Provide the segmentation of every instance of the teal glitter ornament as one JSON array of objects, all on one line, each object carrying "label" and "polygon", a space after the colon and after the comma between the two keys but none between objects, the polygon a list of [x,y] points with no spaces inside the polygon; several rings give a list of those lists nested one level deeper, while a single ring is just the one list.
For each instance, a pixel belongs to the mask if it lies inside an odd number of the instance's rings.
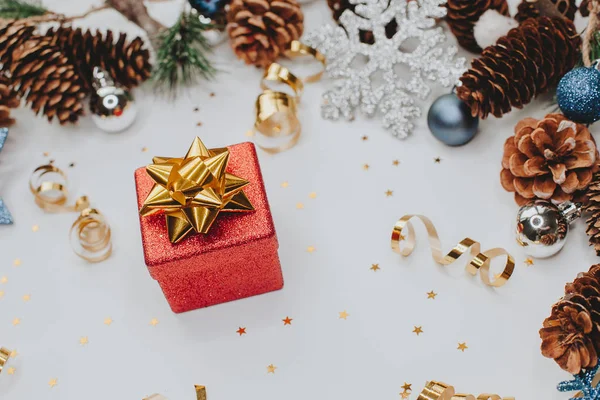
[{"label": "teal glitter ornament", "polygon": [[560,81],[556,91],[558,105],[563,114],[573,122],[585,124],[590,124],[600,120],[600,72],[597,68],[599,62],[595,62],[591,67],[580,67],[576,68],[564,75]]},{"label": "teal glitter ornament", "polygon": [[225,7],[228,2],[227,0],[188,0],[191,6],[198,11],[199,14],[205,17],[212,19],[219,19],[220,15],[225,13],[224,12]]},{"label": "teal glitter ornament", "polygon": [[579,394],[572,398],[571,400],[600,400],[600,385],[594,386],[593,383],[594,379],[598,372],[599,366],[597,365],[596,367],[582,371],[581,373],[574,375],[574,379],[570,381],[565,381],[558,384],[557,389],[561,392],[579,391]]}]

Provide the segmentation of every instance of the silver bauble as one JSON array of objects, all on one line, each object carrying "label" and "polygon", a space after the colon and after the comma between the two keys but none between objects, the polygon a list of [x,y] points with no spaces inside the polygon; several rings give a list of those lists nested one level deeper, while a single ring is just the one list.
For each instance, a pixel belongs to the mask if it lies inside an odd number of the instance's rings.
[{"label": "silver bauble", "polygon": [[581,204],[577,203],[567,202],[563,203],[558,206],[544,200],[535,200],[520,208],[517,215],[516,238],[518,243],[523,247],[526,254],[536,258],[545,258],[553,256],[561,250],[565,243],[569,228],[569,225],[581,215]]},{"label": "silver bauble", "polygon": [[108,132],[119,132],[129,127],[135,120],[137,113],[137,108],[133,97],[129,91],[116,85],[108,73],[108,72],[96,66],[93,71],[93,76],[92,85],[94,89],[90,101],[90,109],[92,113],[92,118],[97,126],[101,129]]}]

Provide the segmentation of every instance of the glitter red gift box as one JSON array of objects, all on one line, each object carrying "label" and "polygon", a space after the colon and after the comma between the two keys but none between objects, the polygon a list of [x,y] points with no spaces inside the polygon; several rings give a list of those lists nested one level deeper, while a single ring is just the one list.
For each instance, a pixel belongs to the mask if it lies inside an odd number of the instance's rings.
[{"label": "glitter red gift box", "polygon": [[[278,243],[255,148],[252,143],[243,143],[228,147],[230,156],[226,171],[250,181],[244,190],[255,210],[251,212],[237,213],[221,212],[207,234],[191,234],[175,245],[169,241],[164,213],[148,216],[140,216],[141,232],[145,261],[151,276],[158,282],[173,311],[179,313],[281,289],[284,285],[278,253]],[[139,211],[155,183],[143,167],[136,170],[135,179]]]}]

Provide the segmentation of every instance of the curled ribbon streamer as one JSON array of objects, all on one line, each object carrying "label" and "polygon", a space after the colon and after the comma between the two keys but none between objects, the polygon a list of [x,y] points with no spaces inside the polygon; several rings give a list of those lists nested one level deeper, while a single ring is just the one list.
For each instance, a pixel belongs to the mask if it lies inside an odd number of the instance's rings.
[{"label": "curled ribbon streamer", "polygon": [[[437,232],[433,224],[427,217],[420,215],[405,215],[397,221],[393,229],[391,240],[392,249],[403,256],[407,256],[411,254],[414,249],[416,242],[415,232],[410,220],[417,217],[425,226],[427,231],[432,257],[436,263],[443,265],[449,265],[455,262],[461,256],[470,250],[470,252],[473,257],[465,269],[472,275],[476,275],[478,270],[484,284],[494,287],[500,287],[504,285],[511,276],[514,270],[515,264],[514,258],[503,248],[494,248],[480,253],[481,248],[480,243],[469,238],[465,238],[446,255],[444,256],[441,249],[441,242]],[[490,264],[492,259],[501,256],[506,256],[507,260],[504,269],[500,275],[494,281],[490,277]],[[404,238],[402,233],[405,228],[407,233],[406,243],[403,249],[400,248],[400,243]]]},{"label": "curled ribbon streamer", "polygon": [[[207,400],[206,390],[206,386],[195,385],[195,389],[197,398],[196,400]],[[150,396],[143,399],[144,400],[168,400],[167,398],[162,395],[158,394],[154,394]]]},{"label": "curled ribbon streamer", "polygon": [[431,381],[426,383],[426,385],[416,400],[515,400],[515,397],[509,397],[503,398],[495,394],[481,394],[476,397],[470,394],[455,394],[455,390],[454,387],[441,382]]},{"label": "curled ribbon streamer", "polygon": [[284,52],[285,56],[292,59],[304,56],[308,56],[312,57],[317,61],[321,63],[323,68],[317,73],[306,77],[301,80],[305,83],[311,83],[318,82],[322,77],[325,71],[326,65],[326,59],[324,55],[316,49],[315,49],[300,42],[300,41],[295,40],[290,43],[290,48]]},{"label": "curled ribbon streamer", "polygon": [[89,199],[85,196],[78,197],[73,205],[66,205],[68,200],[67,179],[65,172],[53,165],[49,164],[40,166],[34,170],[29,182],[30,190],[34,196],[36,204],[45,211],[54,213],[61,212],[80,212],[79,216],[73,224],[69,234],[71,246],[75,254],[89,262],[99,262],[108,258],[112,253],[111,230],[107,222],[100,212],[90,207]]},{"label": "curled ribbon streamer", "polygon": [[7,349],[3,347],[1,348],[0,349],[0,374],[2,371],[4,366],[8,361],[10,357],[11,352]]}]

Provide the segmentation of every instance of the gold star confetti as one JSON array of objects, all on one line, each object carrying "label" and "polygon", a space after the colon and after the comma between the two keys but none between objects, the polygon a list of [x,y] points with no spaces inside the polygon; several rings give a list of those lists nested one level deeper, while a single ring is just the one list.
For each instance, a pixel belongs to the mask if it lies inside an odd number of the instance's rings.
[{"label": "gold star confetti", "polygon": [[203,125],[202,122],[197,122],[196,126],[200,127],[201,126]]},{"label": "gold star confetti", "polygon": [[276,369],[278,368],[272,364],[271,363],[268,367],[267,365],[267,373],[271,373],[274,374]]},{"label": "gold star confetti", "polygon": [[312,253],[316,250],[314,246],[308,246],[307,248],[307,252]]},{"label": "gold star confetti", "polygon": [[339,319],[342,319],[347,320],[347,319],[350,314],[348,313],[344,310],[345,311],[339,312]]},{"label": "gold star confetti", "polygon": [[18,258],[14,260],[13,264],[16,268],[17,267],[21,265],[21,260]]},{"label": "gold star confetti", "polygon": [[245,327],[239,327],[239,329],[235,332],[238,333],[240,337],[241,336],[245,334],[247,334],[246,329]]},{"label": "gold star confetti", "polygon": [[434,162],[438,164],[441,163],[442,159],[440,157],[436,157],[435,159],[434,157]]},{"label": "gold star confetti", "polygon": [[253,137],[255,136],[255,132],[252,130],[248,130],[247,132],[246,130],[245,136],[248,137]]},{"label": "gold star confetti", "polygon": [[281,183],[281,187],[283,188],[287,188],[289,185],[290,184],[286,181],[285,181]]},{"label": "gold star confetti", "polygon": [[49,380],[48,384],[50,387],[51,388],[55,387],[58,383],[58,380],[55,378],[53,378]]},{"label": "gold star confetti", "polygon": [[0,298],[2,298],[4,296],[5,292],[4,291],[0,291]]},{"label": "gold star confetti", "polygon": [[8,282],[8,278],[6,276],[2,276],[4,277],[0,278],[0,283],[5,284]]},{"label": "gold star confetti", "polygon": [[31,295],[27,294],[28,295],[24,295],[22,298],[24,302],[26,302],[30,301],[31,297]]},{"label": "gold star confetti", "polygon": [[211,92],[209,96],[211,97],[215,97],[216,95],[216,93],[215,92]]},{"label": "gold star confetti", "polygon": [[393,166],[397,166],[401,163],[400,162],[399,160],[395,160],[392,162]]},{"label": "gold star confetti", "polygon": [[89,342],[89,340],[87,336],[85,337],[81,337],[79,340],[79,344],[83,346],[87,345]]},{"label": "gold star confetti", "polygon": [[314,199],[317,197],[317,193],[316,192],[312,192],[310,193],[309,194],[309,198]]},{"label": "gold star confetti", "polygon": [[410,393],[405,391],[405,392],[400,393],[402,399],[408,399],[410,395]]},{"label": "gold star confetti", "polygon": [[403,386],[402,387],[402,388],[404,392],[411,391],[412,391],[412,387],[411,389],[412,384],[409,384],[405,382]]},{"label": "gold star confetti", "polygon": [[148,148],[146,147],[142,147],[141,151],[143,152],[147,152],[148,150]]},{"label": "gold star confetti", "polygon": [[369,170],[370,167],[369,164],[365,164],[364,163],[363,168],[365,171]]},{"label": "gold star confetti", "polygon": [[362,141],[367,141],[368,140],[368,136],[366,135],[365,135],[361,137]]},{"label": "gold star confetti", "polygon": [[457,349],[463,352],[467,349],[468,349],[468,347],[465,341],[464,343],[460,343],[459,342],[458,347]]},{"label": "gold star confetti", "polygon": [[14,351],[11,351],[10,355],[11,356],[9,357],[14,359],[19,354],[16,350],[12,350]]},{"label": "gold star confetti", "polygon": [[422,327],[420,326],[415,326],[413,332],[414,333],[418,336],[423,333]]},{"label": "gold star confetti", "polygon": [[528,266],[530,266],[534,265],[534,260],[531,258],[526,258],[524,261],[524,263]]},{"label": "gold star confetti", "polygon": [[44,152],[43,155],[44,157],[48,157],[50,153],[48,152]]},{"label": "gold star confetti", "polygon": [[35,232],[39,231],[39,226],[37,225],[33,225],[32,227],[32,231]]},{"label": "gold star confetti", "polygon": [[437,295],[438,294],[433,291],[431,291],[427,293],[428,297],[426,298],[431,299],[435,299]]},{"label": "gold star confetti", "polygon": [[103,323],[108,326],[110,326],[113,322],[112,318],[108,317],[104,319]]},{"label": "gold star confetti", "polygon": [[21,322],[22,321],[18,318],[15,318],[12,322],[13,326],[16,326],[20,324]]},{"label": "gold star confetti", "polygon": [[293,320],[294,319],[292,319],[287,316],[286,317],[286,318],[282,320],[284,323],[284,325],[291,325],[291,324]]},{"label": "gold star confetti", "polygon": [[371,265],[370,270],[374,271],[375,272],[381,269],[379,266],[379,264],[372,264],[372,267]]},{"label": "gold star confetti", "polygon": [[9,367],[7,371],[8,375],[14,375],[14,374],[16,370],[14,367]]},{"label": "gold star confetti", "polygon": [[300,210],[303,209],[304,209],[304,204],[300,202],[296,204],[296,208]]},{"label": "gold star confetti", "polygon": [[393,195],[393,191],[392,190],[388,190],[385,192],[386,196],[387,197],[391,197]]},{"label": "gold star confetti", "polygon": [[155,318],[154,318],[150,321],[150,325],[155,326],[159,324],[159,320]]}]

